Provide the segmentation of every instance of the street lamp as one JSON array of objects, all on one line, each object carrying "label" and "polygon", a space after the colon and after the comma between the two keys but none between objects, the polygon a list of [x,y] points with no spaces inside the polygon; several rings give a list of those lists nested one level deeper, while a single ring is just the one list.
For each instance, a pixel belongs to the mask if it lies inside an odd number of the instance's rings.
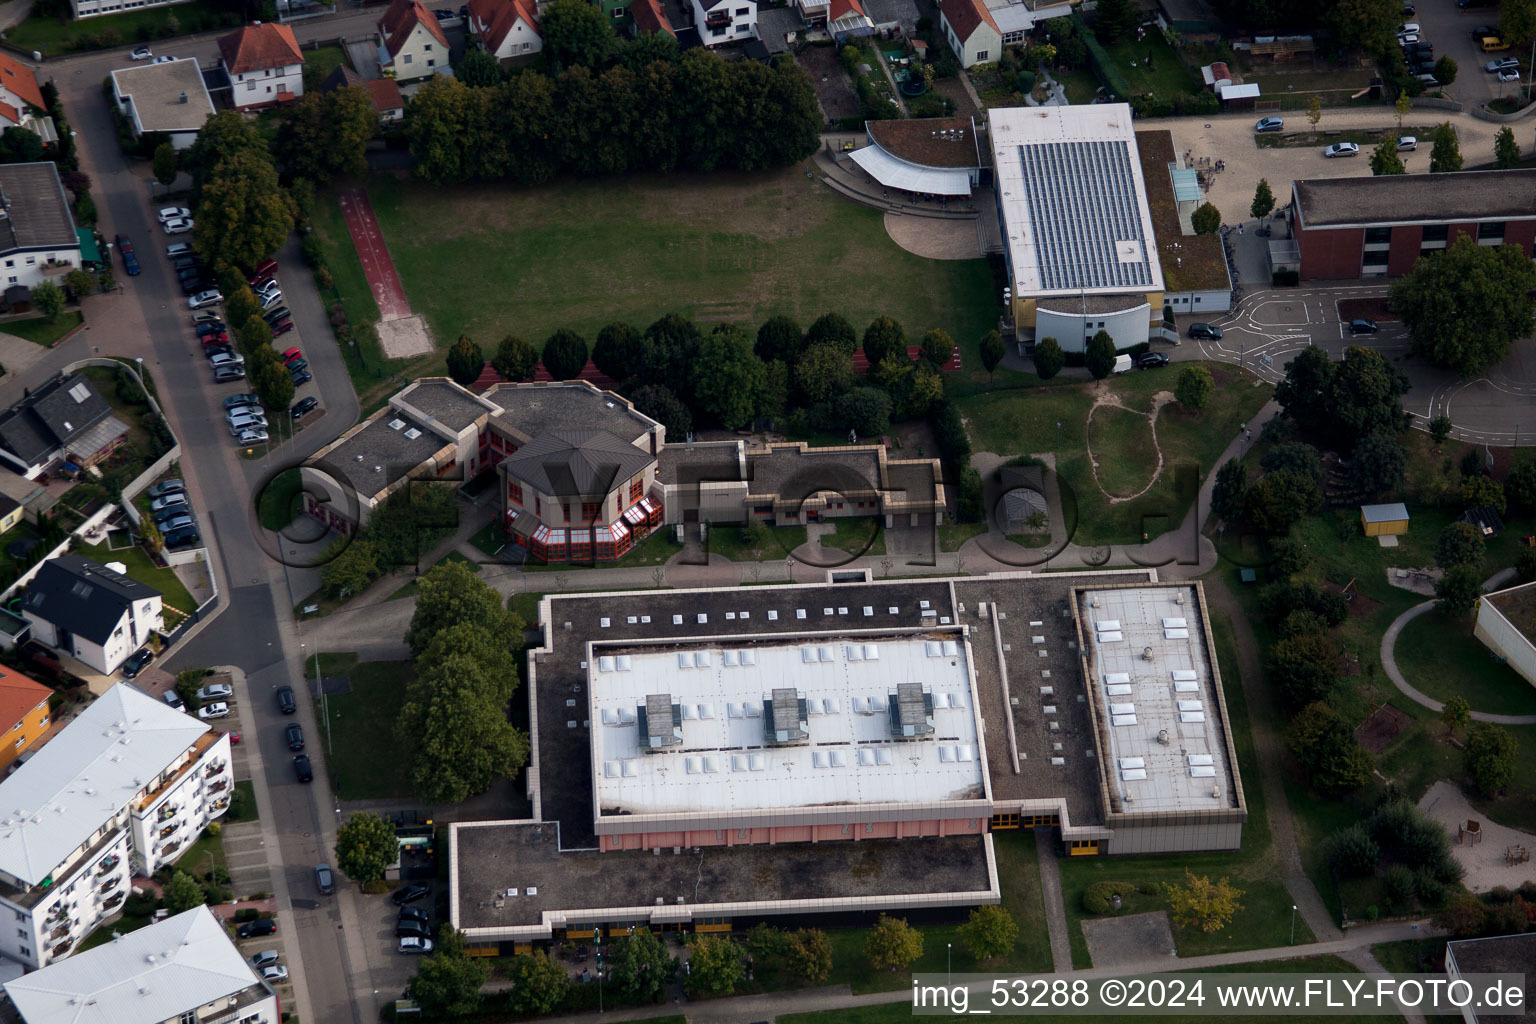
[{"label": "street lamp", "polygon": [[1290,944],[1294,945],[1294,933],[1295,917],[1297,909],[1297,906],[1293,904],[1292,909],[1290,936]]},{"label": "street lamp", "polygon": [[1058,420],[1056,424],[1056,449],[1060,449],[1060,437],[1063,421]]},{"label": "street lamp", "polygon": [[599,987],[599,1013],[603,1012],[603,974],[601,964],[601,927],[595,927],[593,941]]},{"label": "street lamp", "polygon": [[952,943],[946,943],[947,959],[947,981],[952,979]]}]

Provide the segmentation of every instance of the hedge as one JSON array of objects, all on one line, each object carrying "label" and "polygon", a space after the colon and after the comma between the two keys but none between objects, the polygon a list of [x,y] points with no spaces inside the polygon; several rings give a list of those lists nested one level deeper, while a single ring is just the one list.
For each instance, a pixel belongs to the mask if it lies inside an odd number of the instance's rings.
[{"label": "hedge", "polygon": [[1110,56],[1099,43],[1078,12],[1074,11],[1070,16],[1073,23],[1074,36],[1082,40],[1088,49],[1090,67],[1103,85],[1119,100],[1128,102],[1132,95],[1131,90]]},{"label": "hedge", "polygon": [[1112,912],[1111,897],[1117,894],[1123,899],[1138,891],[1134,884],[1117,881],[1105,881],[1091,884],[1085,891],[1082,900],[1084,908],[1088,913],[1099,914]]}]

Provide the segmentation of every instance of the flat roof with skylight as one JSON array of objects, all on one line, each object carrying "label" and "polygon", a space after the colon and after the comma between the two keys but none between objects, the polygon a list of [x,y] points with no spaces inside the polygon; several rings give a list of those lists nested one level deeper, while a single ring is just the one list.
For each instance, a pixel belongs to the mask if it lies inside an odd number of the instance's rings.
[{"label": "flat roof with skylight", "polygon": [[1201,606],[1191,586],[1129,586],[1079,589],[1078,608],[1090,697],[1102,741],[1105,796],[1112,814],[1183,813],[1241,808],[1241,793],[1236,781],[1224,706],[1207,652]]},{"label": "flat roof with skylight", "polygon": [[1130,109],[1125,103],[1083,106],[992,109],[988,117],[1003,230],[1015,286],[1021,297],[1067,294],[1161,292],[1163,282]]},{"label": "flat roof with skylight", "polygon": [[758,642],[750,635],[733,642],[646,647],[594,645],[589,681],[595,797],[600,816],[634,822],[644,816],[700,814],[710,817],[783,809],[922,804],[943,805],[988,799],[984,752],[978,724],[968,642],[958,629],[903,635],[814,636],[786,643]]}]

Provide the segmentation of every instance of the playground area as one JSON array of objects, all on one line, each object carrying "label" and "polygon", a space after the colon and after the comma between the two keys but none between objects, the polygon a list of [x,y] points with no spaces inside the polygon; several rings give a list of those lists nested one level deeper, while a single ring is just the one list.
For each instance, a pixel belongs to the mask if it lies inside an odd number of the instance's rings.
[{"label": "playground area", "polygon": [[1454,839],[1452,853],[1467,871],[1463,882],[1472,892],[1485,892],[1499,886],[1515,889],[1532,877],[1531,853],[1536,847],[1536,835],[1497,824],[1488,820],[1473,807],[1459,788],[1448,781],[1440,781],[1431,786],[1419,803],[1420,809],[1445,826]]}]

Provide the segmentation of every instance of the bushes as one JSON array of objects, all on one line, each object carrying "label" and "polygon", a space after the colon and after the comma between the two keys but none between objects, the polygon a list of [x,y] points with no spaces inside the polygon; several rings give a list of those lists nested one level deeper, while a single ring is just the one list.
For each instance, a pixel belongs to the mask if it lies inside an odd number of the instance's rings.
[{"label": "bushes", "polygon": [[1091,884],[1084,892],[1082,900],[1084,909],[1089,913],[1098,914],[1110,913],[1113,909],[1112,896],[1119,895],[1123,901],[1137,891],[1137,887],[1130,883],[1115,881],[1105,881]]}]

